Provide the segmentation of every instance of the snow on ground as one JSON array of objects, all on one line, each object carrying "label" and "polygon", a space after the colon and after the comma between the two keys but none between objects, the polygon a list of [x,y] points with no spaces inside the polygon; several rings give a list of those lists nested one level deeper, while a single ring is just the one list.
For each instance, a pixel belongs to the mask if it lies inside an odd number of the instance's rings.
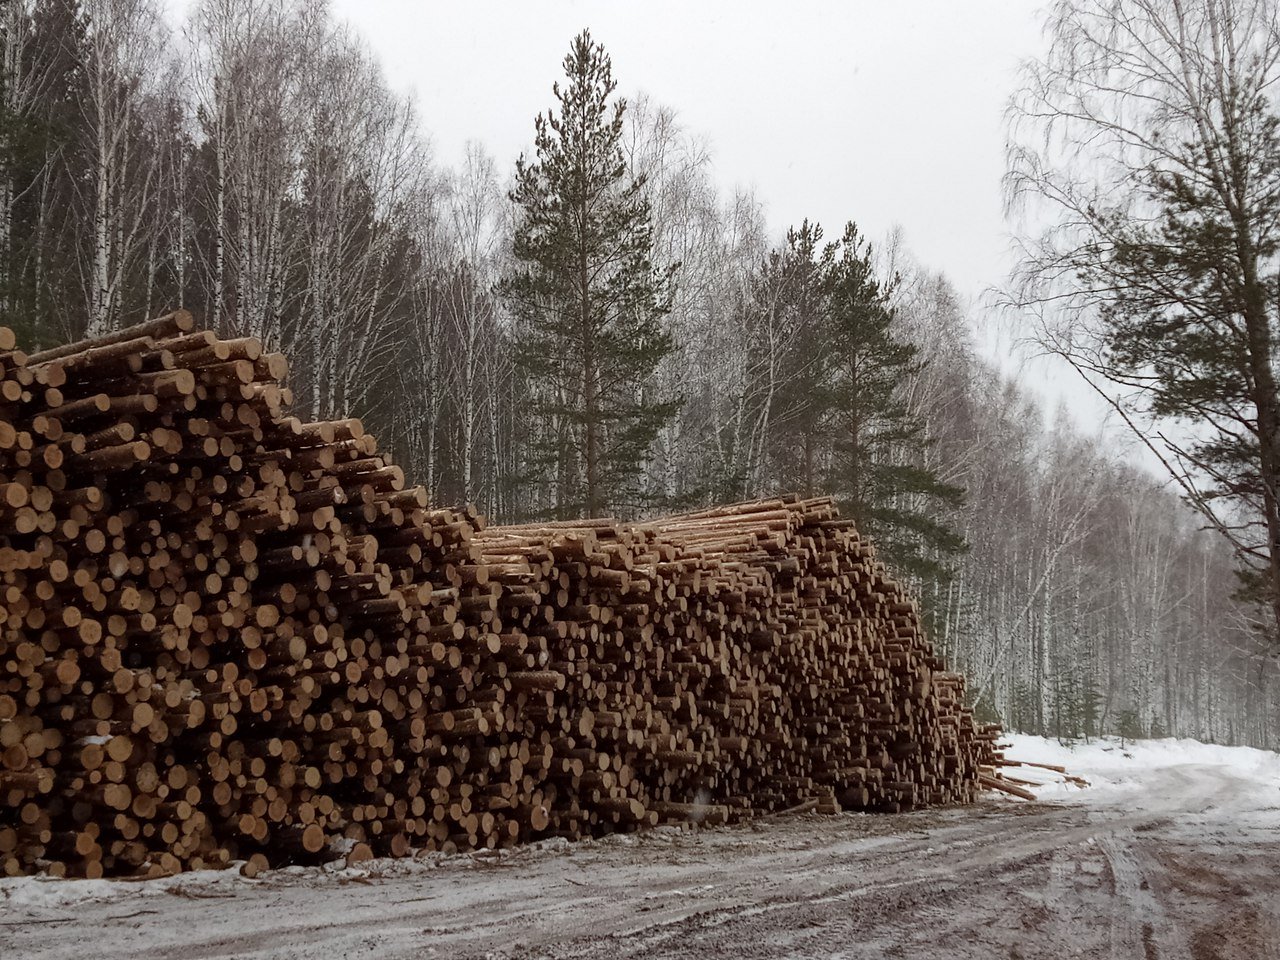
[{"label": "snow on ground", "polygon": [[1178,767],[1218,768],[1238,785],[1238,789],[1255,793],[1258,801],[1274,803],[1280,798],[1280,753],[1248,747],[1207,744],[1193,739],[1123,740],[1109,736],[1088,741],[1063,741],[1024,734],[1006,734],[1002,741],[1006,759],[1065,767],[1068,774],[1088,780],[1087,790],[1065,780],[1054,771],[1031,766],[1005,767],[1004,774],[1043,785],[1031,789],[1043,800],[1080,798],[1089,801],[1118,799],[1117,794],[1146,791],[1152,772]]},{"label": "snow on ground", "polygon": [[236,886],[251,883],[233,869],[196,871],[150,881],[139,881],[112,879],[61,879],[43,876],[0,878],[0,907],[63,908],[86,902],[109,902],[127,899],[147,898],[163,894],[179,896],[215,896]]},{"label": "snow on ground", "polygon": [[[171,896],[194,900],[231,898],[261,888],[316,883],[349,884],[426,874],[444,868],[465,868],[502,865],[508,859],[524,855],[537,856],[564,851],[572,844],[559,836],[518,847],[451,854],[427,853],[405,858],[378,858],[348,867],[342,859],[315,866],[287,866],[260,874],[258,878],[249,879],[240,874],[237,860],[229,869],[193,871],[150,880],[114,878],[92,880],[43,876],[0,877],[0,917],[7,907],[56,910],[86,903],[108,903]],[[637,835],[619,834],[600,841],[585,841],[588,845],[600,842],[621,846],[634,842]],[[651,833],[665,835],[680,832],[670,827],[658,827]],[[0,960],[8,959],[0,949]]]}]

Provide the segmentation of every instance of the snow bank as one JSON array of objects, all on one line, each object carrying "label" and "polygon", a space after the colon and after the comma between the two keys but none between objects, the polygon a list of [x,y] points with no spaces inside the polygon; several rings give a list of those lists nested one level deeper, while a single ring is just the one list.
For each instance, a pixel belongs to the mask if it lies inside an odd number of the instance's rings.
[{"label": "snow bank", "polygon": [[[584,839],[575,844],[562,837],[553,837],[519,846],[495,850],[480,850],[455,853],[420,853],[415,857],[377,858],[347,867],[341,858],[316,866],[285,866],[249,879],[240,875],[237,861],[228,869],[193,871],[147,880],[124,879],[62,879],[39,875],[0,878],[0,915],[9,907],[38,911],[47,909],[53,915],[79,904],[112,902],[143,897],[173,896],[194,899],[230,899],[247,888],[313,884],[328,879],[340,884],[373,882],[393,878],[422,877],[446,865],[463,868],[491,869],[496,864],[526,855],[544,853],[553,856],[577,846],[634,844],[640,835],[616,834],[598,839]],[[642,835],[649,838],[680,836],[680,829],[662,825]],[[0,960],[8,960],[1,949]]]},{"label": "snow bank", "polygon": [[[1234,747],[1203,743],[1197,740],[1172,738],[1156,740],[1121,741],[1115,738],[1063,742],[1042,737],[1007,733],[1002,740],[1005,758],[1062,766],[1072,775],[1089,781],[1088,794],[1101,795],[1145,790],[1153,772],[1180,767],[1212,767],[1224,769],[1242,792],[1257,792],[1259,798],[1274,801],[1280,786],[1280,753],[1247,747]],[[1041,799],[1055,799],[1081,795],[1083,789],[1065,780],[1055,772],[1028,766],[1005,768],[1006,775],[1034,782],[1039,786],[1031,788]]]},{"label": "snow bank", "polygon": [[148,881],[97,879],[58,879],[40,875],[0,878],[0,909],[19,906],[52,910],[87,902],[107,902],[142,896],[168,895],[193,897],[232,896],[236,886],[255,882],[241,877],[236,869],[195,871]]}]

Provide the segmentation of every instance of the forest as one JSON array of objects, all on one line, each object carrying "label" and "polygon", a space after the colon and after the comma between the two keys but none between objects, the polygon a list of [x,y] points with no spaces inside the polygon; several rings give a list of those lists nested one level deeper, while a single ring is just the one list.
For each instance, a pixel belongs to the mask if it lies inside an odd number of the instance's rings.
[{"label": "forest", "polygon": [[[528,150],[512,167],[473,142],[459,158],[432,154],[430,113],[385,81],[375,53],[319,0],[198,0],[177,24],[156,0],[0,0],[0,320],[37,348],[100,334],[184,306],[225,336],[254,336],[291,356],[291,386],[303,414],[360,417],[438,504],[472,503],[497,522],[584,516],[634,517],[786,492],[832,495],[922,598],[936,643],[969,678],[975,711],[1012,729],[1054,736],[1188,737],[1274,747],[1280,731],[1274,631],[1247,561],[1256,548],[1233,541],[1231,523],[1205,521],[1216,498],[1150,469],[1126,447],[1002,373],[977,345],[983,306],[962,296],[939,266],[919,262],[901,235],[869,236],[850,209],[845,223],[770,223],[766,198],[715,181],[713,144],[680,121],[679,107],[646,97],[643,76],[613,77],[604,37],[565,37],[566,60],[527,80],[546,89],[547,113],[528,119]],[[1017,307],[1044,301],[1029,278],[1010,299]]]}]

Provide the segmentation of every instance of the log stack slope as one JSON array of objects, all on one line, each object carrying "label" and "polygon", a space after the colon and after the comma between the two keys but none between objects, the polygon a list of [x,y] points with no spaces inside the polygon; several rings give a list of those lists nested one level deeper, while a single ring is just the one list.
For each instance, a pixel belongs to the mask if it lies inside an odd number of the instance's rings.
[{"label": "log stack slope", "polygon": [[606,520],[489,528],[471,509],[434,509],[355,419],[306,424],[288,414],[287,362],[252,339],[219,340],[181,312],[95,340],[25,356],[6,329],[0,338],[0,874],[153,875],[239,863],[247,874],[282,863],[504,846],[548,836],[581,837],[669,822],[717,824],[792,808],[894,810],[971,800],[998,760],[996,727],[977,725],[964,705],[962,677],[944,670],[921,629],[917,606],[828,500],[770,499],[628,525]]}]

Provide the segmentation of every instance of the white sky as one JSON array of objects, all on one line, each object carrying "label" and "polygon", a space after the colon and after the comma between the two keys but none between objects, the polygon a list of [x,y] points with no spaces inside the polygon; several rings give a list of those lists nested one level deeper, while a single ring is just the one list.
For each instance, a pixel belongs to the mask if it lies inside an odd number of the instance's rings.
[{"label": "white sky", "polygon": [[1034,0],[913,0],[909,2],[630,2],[432,3],[421,0],[334,0],[335,14],[356,26],[381,59],[393,87],[413,91],[441,163],[457,163],[467,139],[478,139],[506,170],[532,142],[534,115],[552,105],[551,89],[572,36],[586,25],[610,53],[621,93],[643,91],[677,111],[686,128],[710,138],[719,183],[754,187],[778,233],[807,216],[823,223],[830,237],[852,218],[874,238],[900,223],[917,258],[947,273],[971,297],[1003,279],[1007,262],[1000,182],[1004,167],[1002,114],[1020,61],[1040,48],[1039,17]]},{"label": "white sky", "polygon": [[[575,33],[587,26],[609,52],[622,95],[644,92],[677,112],[684,127],[710,141],[716,179],[725,193],[736,186],[753,188],[777,236],[806,217],[819,221],[833,239],[851,218],[874,240],[901,226],[909,250],[928,268],[945,272],[970,303],[982,347],[1008,371],[1016,364],[1008,332],[992,329],[976,302],[986,290],[1005,282],[1012,259],[1000,188],[1005,165],[1004,112],[1021,64],[1043,48],[1041,3],[1031,0],[850,0],[846,2],[723,0],[609,3],[580,0],[441,3],[418,0],[332,0],[335,16],[352,24],[376,52],[393,88],[413,93],[440,163],[458,164],[468,139],[481,141],[505,171],[532,145],[534,116],[552,105],[551,83],[562,77],[561,62]],[[1036,362],[1022,379],[1050,403],[1065,400],[1081,428],[1092,433],[1105,408],[1065,365]]]}]

